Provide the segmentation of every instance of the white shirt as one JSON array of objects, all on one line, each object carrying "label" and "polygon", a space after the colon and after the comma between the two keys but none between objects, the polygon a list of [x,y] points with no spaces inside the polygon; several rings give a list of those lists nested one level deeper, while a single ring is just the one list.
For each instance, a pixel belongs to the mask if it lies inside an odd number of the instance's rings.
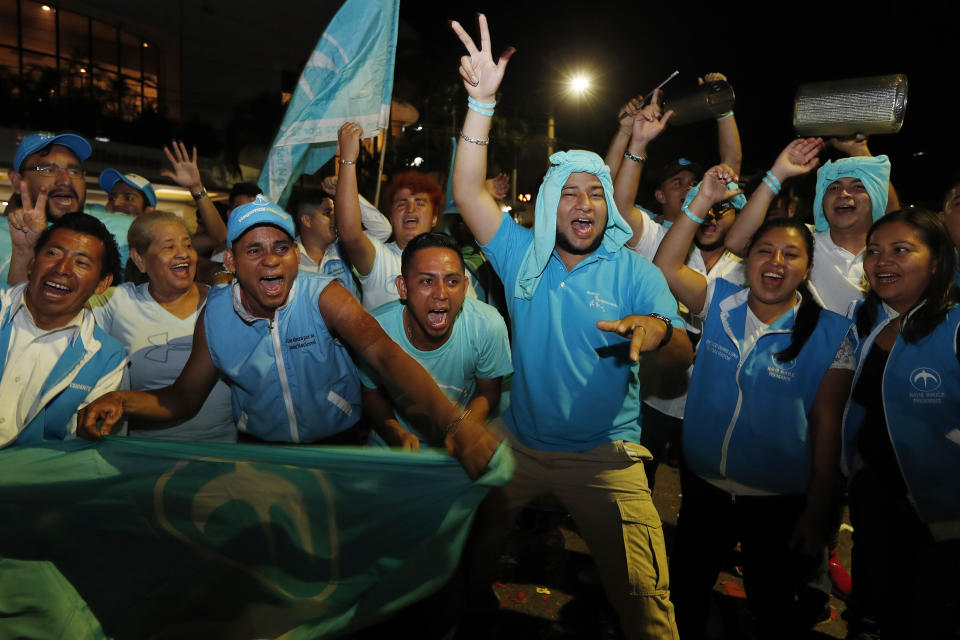
[{"label": "white shirt", "polygon": [[830,235],[830,230],[814,233],[814,263],[809,280],[811,290],[824,308],[842,315],[846,313],[851,303],[863,299],[864,291],[863,260],[866,248],[855,254],[836,244]]},{"label": "white shirt", "polygon": [[[42,408],[39,404],[44,383],[64,352],[80,331],[86,311],[82,311],[65,325],[54,330],[44,330],[37,327],[31,313],[23,301],[22,291],[26,288],[21,285],[21,291],[17,293],[12,302],[12,326],[6,361],[0,376],[0,447],[6,446],[13,441]],[[78,409],[104,394],[120,387],[127,367],[122,366],[101,379]],[[76,429],[76,419],[75,415],[67,429],[68,437],[73,437]]]},{"label": "white shirt", "polygon": [[358,274],[362,289],[363,306],[368,312],[386,303],[399,299],[399,294],[396,287],[396,278],[401,272],[401,257],[402,251],[395,242],[384,244],[373,237],[369,238],[375,249],[375,256],[373,265],[368,275]]},{"label": "white shirt", "polygon": [[[194,329],[200,310],[182,319],[170,313],[150,295],[147,282],[137,286],[131,283],[124,283],[116,287],[112,287],[104,294],[91,297],[90,305],[99,326],[119,341],[129,352],[131,388],[135,390],[153,390],[169,386],[177,379],[192,351]],[[137,429],[130,432],[137,437],[153,437],[162,439],[236,441],[237,434],[232,415],[231,390],[219,379],[196,416],[165,429]]]}]

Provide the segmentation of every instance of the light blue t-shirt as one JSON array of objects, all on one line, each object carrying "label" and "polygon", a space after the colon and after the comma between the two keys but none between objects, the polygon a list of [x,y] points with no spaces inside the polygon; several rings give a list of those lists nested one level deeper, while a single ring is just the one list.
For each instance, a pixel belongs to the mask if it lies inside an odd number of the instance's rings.
[{"label": "light blue t-shirt", "polygon": [[[108,212],[100,205],[91,205],[84,208],[84,212],[100,220],[115,238],[120,252],[120,269],[121,279],[129,254],[129,248],[127,240],[127,233],[135,218],[130,216]],[[10,235],[8,218],[0,215],[0,282],[6,285],[12,252],[12,241]]]},{"label": "light blue t-shirt", "polygon": [[[474,394],[477,380],[488,380],[504,376],[512,372],[509,340],[504,320],[494,307],[471,298],[466,298],[448,340],[435,351],[422,351],[415,348],[408,339],[403,324],[404,303],[396,301],[380,306],[373,314],[387,334],[405,351],[427,370],[450,401],[462,407],[466,406]],[[408,411],[412,403],[397,388],[368,368],[360,367],[361,381],[367,388],[382,387],[392,400],[396,409],[395,414],[402,427],[420,438],[422,446],[439,445],[439,441],[424,437],[431,431],[427,416]],[[374,431],[371,435],[371,444],[386,445]]]},{"label": "light blue t-shirt", "polygon": [[515,369],[509,409],[503,418],[522,443],[534,449],[560,451],[584,451],[614,440],[640,441],[640,407],[638,364],[629,360],[629,340],[596,328],[597,320],[617,320],[629,315],[656,312],[670,317],[675,328],[685,327],[662,272],[649,261],[624,248],[612,253],[601,246],[569,272],[555,250],[550,258],[532,300],[524,300],[508,294],[514,290],[520,267],[534,236],[505,214],[493,240],[482,248],[503,282],[513,327],[513,360]]}]

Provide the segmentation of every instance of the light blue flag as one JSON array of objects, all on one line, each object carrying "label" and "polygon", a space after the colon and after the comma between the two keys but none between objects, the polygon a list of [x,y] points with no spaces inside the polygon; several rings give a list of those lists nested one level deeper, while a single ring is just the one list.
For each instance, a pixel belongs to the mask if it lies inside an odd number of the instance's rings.
[{"label": "light blue flag", "polygon": [[487,474],[472,483],[455,460],[437,451],[415,453],[360,448],[185,442],[109,437],[104,442],[52,441],[0,450],[0,638],[140,639],[145,638],[277,638],[306,640],[354,630],[379,621],[442,587],[455,568],[475,511],[490,487],[506,483],[514,461],[504,444],[495,452]]},{"label": "light blue flag", "polygon": [[289,197],[292,186],[300,175],[315,173],[336,154],[338,129],[347,121],[355,122],[363,128],[365,137],[374,137],[388,126],[392,91],[398,23],[399,0],[347,0],[333,18],[318,42],[301,75],[258,181],[259,186],[269,198],[283,206]]}]

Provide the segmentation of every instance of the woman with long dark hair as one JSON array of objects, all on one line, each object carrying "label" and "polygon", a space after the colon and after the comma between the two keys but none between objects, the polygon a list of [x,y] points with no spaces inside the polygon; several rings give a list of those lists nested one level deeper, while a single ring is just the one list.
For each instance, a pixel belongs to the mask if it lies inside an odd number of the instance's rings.
[{"label": "woman with long dark hair", "polygon": [[690,386],[683,424],[682,503],[671,567],[671,592],[681,637],[702,638],[709,610],[710,593],[719,571],[738,540],[741,544],[745,589],[762,638],[788,638],[803,631],[795,602],[809,574],[823,559],[839,482],[840,426],[843,406],[852,377],[853,355],[850,320],[821,308],[806,286],[813,259],[813,238],[807,226],[790,218],[764,222],[752,239],[745,256],[746,288],[720,279],[710,282],[683,264],[695,232],[714,204],[735,193],[727,189],[734,177],[720,165],[707,171],[697,193],[683,206],[685,215],[666,234],[655,259],[676,297],[695,314],[706,313]]},{"label": "woman with long dark hair", "polygon": [[843,426],[843,467],[850,477],[849,503],[854,532],[853,562],[854,584],[849,613],[850,637],[919,638],[951,638],[960,630],[960,386],[960,365],[957,348],[960,337],[960,292],[955,285],[956,253],[941,219],[926,211],[897,211],[875,221],[868,234],[864,270],[870,289],[853,313],[860,341],[858,366]]}]

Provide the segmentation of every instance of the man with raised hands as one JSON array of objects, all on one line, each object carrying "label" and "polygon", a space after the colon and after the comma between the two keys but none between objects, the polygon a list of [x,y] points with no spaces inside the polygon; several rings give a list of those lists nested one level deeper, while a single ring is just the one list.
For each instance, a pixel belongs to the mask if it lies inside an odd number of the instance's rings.
[{"label": "man with raised hands", "polygon": [[663,535],[641,462],[650,454],[640,443],[638,364],[639,353],[655,351],[660,367],[686,368],[693,354],[674,300],[661,273],[647,261],[622,247],[633,233],[614,205],[611,173],[598,155],[583,150],[555,153],[537,198],[535,231],[526,230],[501,211],[484,187],[486,149],[496,97],[512,48],[494,62],[486,18],[480,14],[480,49],[457,21],[451,25],[467,49],[459,67],[469,104],[453,169],[453,195],[460,212],[504,283],[513,330],[513,357],[515,369],[510,408],[502,418],[516,461],[516,473],[510,484],[492,493],[482,511],[474,549],[471,581],[476,586],[485,564],[488,571],[511,520],[529,500],[544,493],[553,493],[572,514],[596,561],[608,596],[618,612],[623,629],[629,638],[677,638],[669,590]]}]

